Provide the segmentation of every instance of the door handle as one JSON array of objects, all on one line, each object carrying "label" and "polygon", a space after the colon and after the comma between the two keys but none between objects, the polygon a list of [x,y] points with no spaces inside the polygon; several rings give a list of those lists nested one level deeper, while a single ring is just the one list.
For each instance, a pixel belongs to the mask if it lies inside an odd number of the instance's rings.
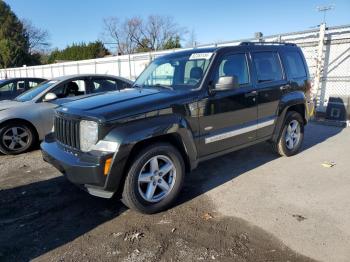
[{"label": "door handle", "polygon": [[247,98],[248,97],[255,97],[257,95],[257,91],[252,91],[248,93],[245,93],[245,97]]}]

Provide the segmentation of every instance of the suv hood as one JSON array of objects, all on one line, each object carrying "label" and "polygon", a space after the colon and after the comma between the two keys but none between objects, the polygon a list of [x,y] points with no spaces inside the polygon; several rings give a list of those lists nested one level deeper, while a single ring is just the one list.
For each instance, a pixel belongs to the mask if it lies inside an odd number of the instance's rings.
[{"label": "suv hood", "polygon": [[183,96],[186,97],[187,92],[182,92],[173,90],[128,88],[120,91],[116,91],[93,95],[85,98],[64,104],[58,111],[64,114],[71,114],[83,117],[94,118],[104,122],[111,121],[134,115],[161,109],[168,107],[173,103],[175,97]]}]

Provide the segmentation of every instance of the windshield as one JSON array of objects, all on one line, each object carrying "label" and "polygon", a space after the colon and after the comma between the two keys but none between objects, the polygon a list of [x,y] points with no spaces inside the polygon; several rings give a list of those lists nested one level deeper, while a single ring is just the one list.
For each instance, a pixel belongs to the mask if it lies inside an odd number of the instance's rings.
[{"label": "windshield", "polygon": [[135,87],[165,87],[173,89],[178,89],[182,88],[191,89],[198,87],[207,69],[213,53],[193,53],[187,55],[179,54],[178,56],[174,55],[170,57],[165,57],[154,60],[137,79],[134,84]]},{"label": "windshield", "polygon": [[34,98],[42,92],[44,91],[57,82],[58,81],[46,81],[31,89],[16,97],[14,100],[21,102],[24,102],[32,100]]}]

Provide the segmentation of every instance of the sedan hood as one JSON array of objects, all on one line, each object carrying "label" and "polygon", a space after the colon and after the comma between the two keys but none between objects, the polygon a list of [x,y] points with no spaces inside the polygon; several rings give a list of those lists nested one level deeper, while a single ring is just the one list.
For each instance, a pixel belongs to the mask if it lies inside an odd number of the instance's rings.
[{"label": "sedan hood", "polygon": [[184,92],[180,92],[171,90],[145,89],[130,88],[124,90],[98,94],[64,104],[58,111],[64,114],[72,114],[84,117],[89,117],[98,119],[101,121],[111,121],[138,114],[164,108],[170,106],[175,97],[181,96],[185,96]]},{"label": "sedan hood", "polygon": [[27,105],[28,103],[32,103],[31,101],[25,102],[20,102],[13,100],[2,100],[4,101],[0,101],[0,111],[13,108],[21,107]]}]

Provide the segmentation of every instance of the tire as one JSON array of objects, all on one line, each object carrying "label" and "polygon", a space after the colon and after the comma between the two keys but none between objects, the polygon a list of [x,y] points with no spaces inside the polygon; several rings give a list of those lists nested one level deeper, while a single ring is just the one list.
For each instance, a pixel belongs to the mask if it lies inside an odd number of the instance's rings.
[{"label": "tire", "polygon": [[[304,121],[301,115],[297,112],[293,111],[289,111],[286,115],[283,127],[281,132],[277,141],[272,143],[273,150],[277,153],[282,156],[288,156],[286,157],[292,156],[296,154],[300,151],[304,137]],[[296,131],[294,135],[290,135],[290,130],[294,129],[294,124],[297,124]],[[290,127],[292,129],[287,129]]]},{"label": "tire", "polygon": [[35,131],[29,126],[25,124],[21,123],[9,122],[11,123],[6,124],[0,128],[0,152],[7,155],[15,155],[23,153],[29,151],[36,142]]},{"label": "tire", "polygon": [[[145,147],[133,160],[127,174],[122,194],[122,202],[131,209],[147,214],[151,214],[160,212],[170,207],[178,196],[182,188],[185,174],[185,166],[183,158],[177,149],[171,145],[166,143],[158,143]],[[167,188],[164,183],[168,185],[169,189],[167,193],[164,188]],[[166,172],[170,167],[174,167],[170,171]],[[156,162],[158,163],[158,170],[156,164],[150,165]]]}]

